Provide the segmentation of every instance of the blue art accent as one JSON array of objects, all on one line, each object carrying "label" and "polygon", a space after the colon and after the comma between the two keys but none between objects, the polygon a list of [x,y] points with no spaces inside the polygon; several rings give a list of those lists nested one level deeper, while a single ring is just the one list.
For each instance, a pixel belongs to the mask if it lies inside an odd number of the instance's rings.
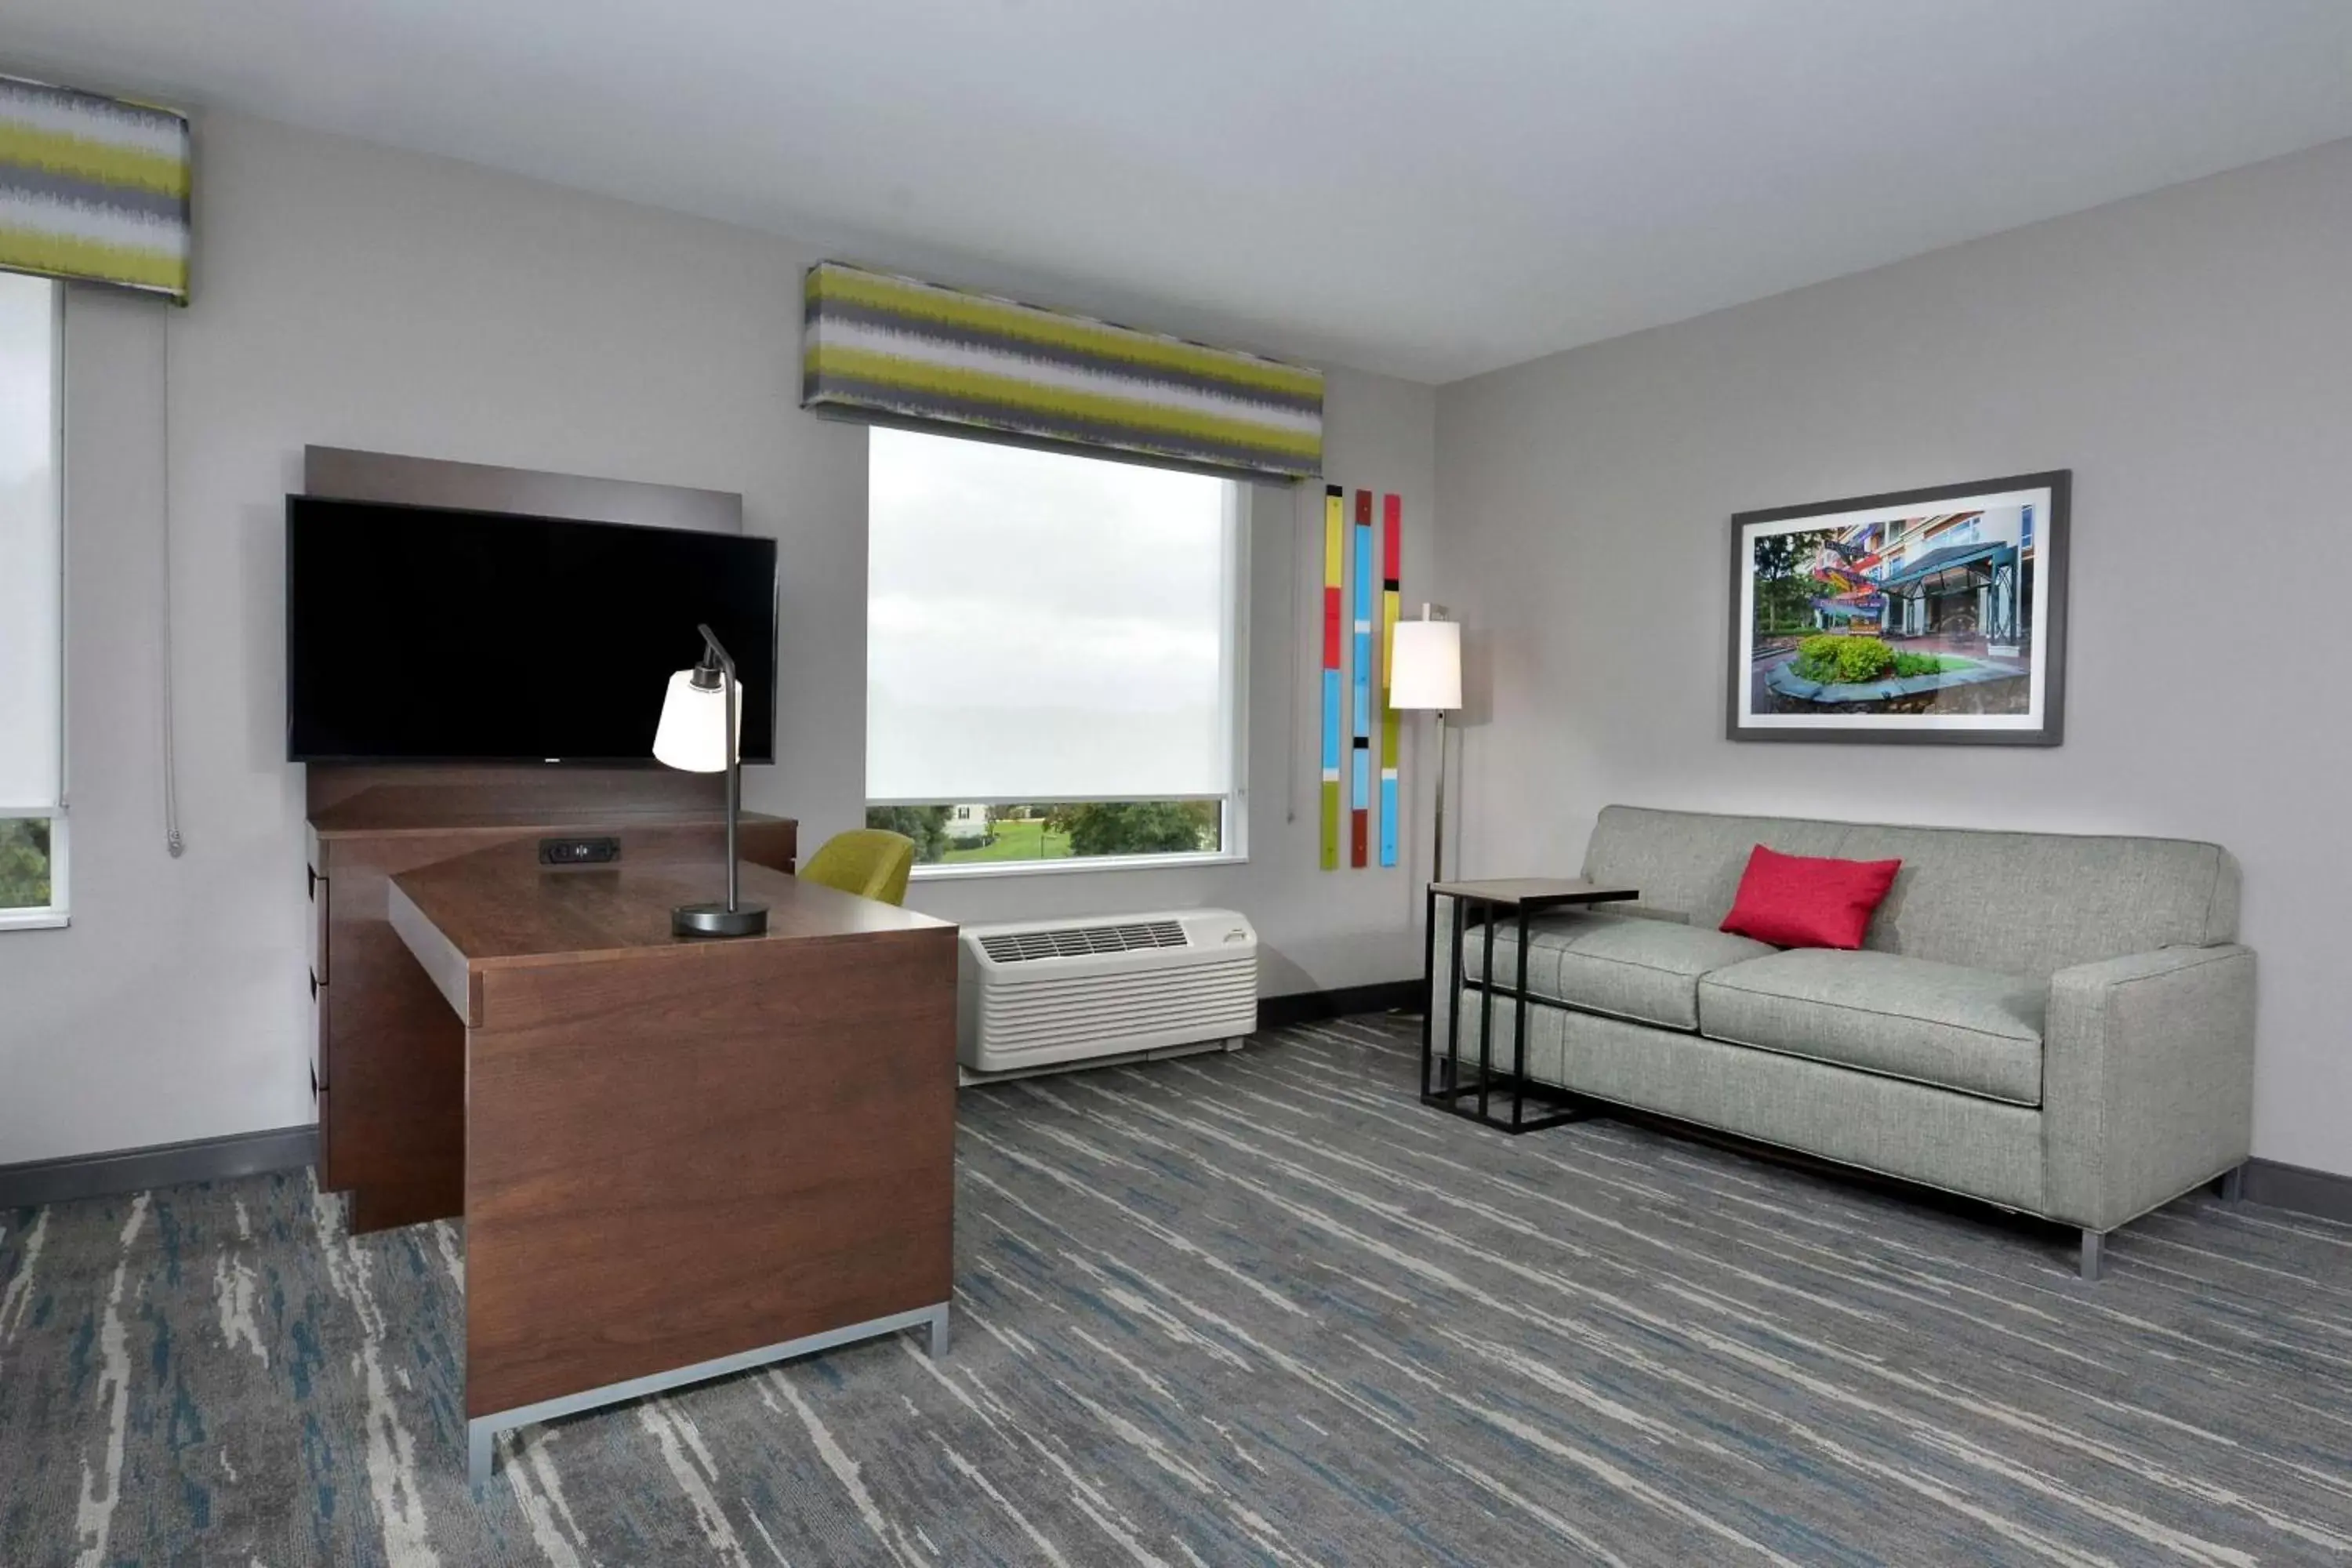
[{"label": "blue art accent", "polygon": [[1325,723],[1322,742],[1321,767],[1335,772],[1339,769],[1341,751],[1339,717],[1341,710],[1340,672],[1335,668],[1327,668],[1322,673]]},{"label": "blue art accent", "polygon": [[[1371,731],[1372,641],[1370,628],[1373,602],[1373,559],[1372,529],[1369,524],[1356,524],[1352,605],[1353,638],[1352,684],[1354,698],[1354,734],[1368,739]],[[1370,805],[1367,773],[1360,759],[1354,805],[1360,808]]]}]

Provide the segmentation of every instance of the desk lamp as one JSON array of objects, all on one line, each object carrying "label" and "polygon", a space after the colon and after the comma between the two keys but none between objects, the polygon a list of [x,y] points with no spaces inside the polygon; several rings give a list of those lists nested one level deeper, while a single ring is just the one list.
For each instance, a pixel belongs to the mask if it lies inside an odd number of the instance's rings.
[{"label": "desk lamp", "polygon": [[1437,769],[1433,880],[1442,880],[1445,814],[1446,714],[1462,707],[1460,625],[1433,618],[1432,606],[1424,603],[1420,621],[1400,620],[1394,624],[1390,656],[1390,706],[1396,710],[1434,710],[1437,727]]},{"label": "desk lamp", "polygon": [[740,901],[738,843],[740,765],[740,713],[736,666],[708,625],[697,627],[707,647],[696,668],[675,672],[670,679],[653,747],[656,758],[672,768],[698,773],[726,772],[725,836],[727,894],[725,902],[678,905],[672,911],[672,934],[691,937],[735,937],[762,934],[769,929],[766,905]]}]

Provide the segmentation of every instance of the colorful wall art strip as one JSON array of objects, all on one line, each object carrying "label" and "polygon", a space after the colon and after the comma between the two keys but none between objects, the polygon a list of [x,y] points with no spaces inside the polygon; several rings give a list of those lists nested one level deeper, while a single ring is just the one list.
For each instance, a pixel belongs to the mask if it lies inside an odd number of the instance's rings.
[{"label": "colorful wall art strip", "polygon": [[1368,864],[1370,811],[1371,799],[1372,631],[1374,606],[1372,589],[1374,557],[1370,491],[1356,490],[1351,615],[1353,635],[1352,685],[1353,696],[1350,865],[1360,869]]},{"label": "colorful wall art strip", "polygon": [[1339,486],[1327,486],[1325,502],[1322,649],[1322,711],[1320,771],[1320,868],[1329,871],[1339,866],[1341,729],[1342,725],[1341,646],[1344,521],[1342,491]]},{"label": "colorful wall art strip", "polygon": [[1400,495],[1391,492],[1382,497],[1382,591],[1379,646],[1381,665],[1379,684],[1380,761],[1380,795],[1379,865],[1393,868],[1398,862],[1399,778],[1400,739],[1397,717],[1390,706],[1391,675],[1390,661],[1400,609],[1402,502]]}]

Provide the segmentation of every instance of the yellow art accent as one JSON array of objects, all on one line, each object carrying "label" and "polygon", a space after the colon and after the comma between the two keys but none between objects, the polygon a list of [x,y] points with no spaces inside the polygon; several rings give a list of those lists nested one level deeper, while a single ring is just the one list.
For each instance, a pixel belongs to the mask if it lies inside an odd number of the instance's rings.
[{"label": "yellow art accent", "polygon": [[1381,726],[1381,765],[1385,771],[1398,768],[1400,752],[1399,728],[1395,713],[1389,704],[1391,687],[1391,652],[1394,644],[1394,630],[1400,616],[1400,591],[1391,589],[1383,591],[1379,646],[1380,691],[1379,708]]}]

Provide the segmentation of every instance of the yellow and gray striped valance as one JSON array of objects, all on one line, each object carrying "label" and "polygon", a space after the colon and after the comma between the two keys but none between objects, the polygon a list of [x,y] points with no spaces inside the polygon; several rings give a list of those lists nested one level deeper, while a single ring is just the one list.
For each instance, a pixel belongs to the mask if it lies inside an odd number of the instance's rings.
[{"label": "yellow and gray striped valance", "polygon": [[813,267],[806,279],[803,405],[813,409],[1000,431],[1025,437],[1121,450],[1201,466],[1295,478],[1321,472],[1323,377],[1319,372],[1063,313],[833,263]]},{"label": "yellow and gray striped valance", "polygon": [[185,304],[189,274],[191,144],[188,120],[167,110],[8,78],[0,78],[0,269],[101,282],[162,293]]}]

